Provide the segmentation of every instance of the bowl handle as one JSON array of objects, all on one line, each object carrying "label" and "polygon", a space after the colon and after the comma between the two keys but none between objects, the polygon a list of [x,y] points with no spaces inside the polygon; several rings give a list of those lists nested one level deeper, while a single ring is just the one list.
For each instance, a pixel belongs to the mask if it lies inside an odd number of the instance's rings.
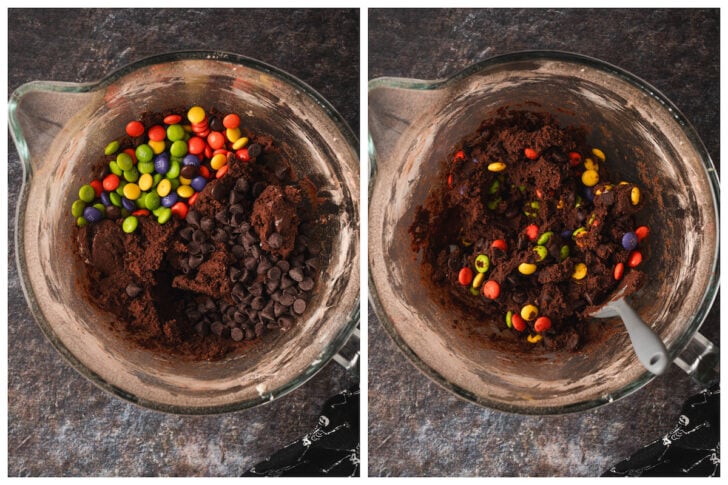
[{"label": "bowl handle", "polygon": [[89,85],[83,85],[72,83],[55,83],[40,81],[34,81],[21,86],[12,93],[8,104],[11,133],[25,170],[29,173],[39,170],[46,159],[45,155],[60,132],[71,118],[92,106],[92,101],[98,96],[104,96],[101,92],[91,90]]},{"label": "bowl handle", "polygon": [[706,387],[710,386],[714,381],[718,380],[719,376],[720,356],[718,347],[705,337],[701,333],[697,332],[680,355],[675,358],[674,363],[689,375],[695,382]]},{"label": "bowl handle", "polygon": [[421,116],[432,109],[438,99],[442,94],[442,90],[436,89],[441,81],[427,81],[393,78],[377,78],[370,81],[368,87],[368,139],[369,147],[370,175],[375,175],[377,164],[386,164],[390,157],[402,134]]}]

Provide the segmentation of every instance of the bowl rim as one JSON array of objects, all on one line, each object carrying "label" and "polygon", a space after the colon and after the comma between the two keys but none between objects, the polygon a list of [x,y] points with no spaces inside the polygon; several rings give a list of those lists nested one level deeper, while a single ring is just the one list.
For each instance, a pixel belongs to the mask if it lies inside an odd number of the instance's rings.
[{"label": "bowl rim", "polygon": [[[23,170],[21,187],[17,202],[14,229],[15,258],[22,290],[32,315],[45,336],[66,362],[80,374],[101,389],[126,401],[150,410],[182,415],[212,415],[232,412],[254,407],[271,402],[284,396],[303,385],[323,369],[346,344],[360,322],[360,296],[356,296],[347,312],[346,323],[306,369],[290,381],[274,389],[266,391],[253,398],[226,404],[201,406],[175,405],[142,398],[112,384],[81,362],[58,338],[43,314],[31,287],[24,255],[24,222],[32,171],[30,165],[30,156],[17,114],[18,103],[22,96],[32,91],[45,91],[71,93],[87,93],[103,89],[130,73],[156,65],[189,60],[202,60],[217,61],[241,65],[247,68],[267,74],[297,88],[323,110],[334,124],[355,155],[360,158],[358,138],[340,113],[319,93],[306,83],[286,71],[250,57],[226,51],[198,50],[181,50],[145,57],[115,70],[97,81],[80,83],[48,81],[31,81],[23,84],[12,92],[8,104],[9,124]],[[358,226],[355,231],[360,234]]]},{"label": "bowl rim", "polygon": [[[377,77],[368,82],[368,91],[382,87],[423,91],[445,89],[469,77],[507,64],[528,61],[561,61],[591,68],[622,80],[658,101],[664,109],[668,110],[679,125],[700,158],[706,176],[709,181],[715,217],[715,252],[711,266],[712,270],[706,290],[691,323],[682,335],[673,342],[668,351],[671,362],[678,356],[696,334],[708,315],[717,296],[720,285],[719,265],[720,245],[719,213],[720,185],[716,169],[707,149],[692,125],[677,107],[659,90],[639,77],[619,67],[591,56],[560,50],[522,50],[492,57],[466,67],[447,78],[431,80],[391,77]],[[632,382],[606,395],[561,406],[534,407],[509,404],[484,398],[451,382],[423,361],[401,337],[385,311],[377,292],[370,265],[368,278],[369,288],[369,301],[379,321],[398,348],[415,367],[431,380],[460,399],[485,407],[513,414],[530,415],[560,415],[581,412],[614,402],[635,392],[657,377],[645,370]],[[377,179],[377,158],[375,144],[369,131],[368,136],[369,175],[369,204],[371,209],[373,192]]]}]

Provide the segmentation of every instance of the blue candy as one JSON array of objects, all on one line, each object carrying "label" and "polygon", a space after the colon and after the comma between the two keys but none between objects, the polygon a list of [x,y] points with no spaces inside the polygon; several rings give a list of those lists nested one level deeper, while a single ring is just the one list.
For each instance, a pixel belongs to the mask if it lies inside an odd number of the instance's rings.
[{"label": "blue candy", "polygon": [[584,190],[584,194],[587,200],[588,200],[591,202],[593,202],[594,198],[594,192],[592,188],[593,187],[586,187]]},{"label": "blue candy", "polygon": [[628,232],[623,235],[622,240],[622,244],[623,248],[629,251],[633,250],[637,247],[638,243],[638,238],[634,232]]},{"label": "blue candy", "polygon": [[573,231],[569,230],[565,230],[560,233],[562,239],[568,240],[572,235]]},{"label": "blue candy", "polygon": [[168,155],[165,151],[156,156],[154,160],[154,167],[156,172],[164,175],[169,171],[170,165],[170,160]]},{"label": "blue candy", "polygon": [[182,164],[186,166],[189,165],[196,166],[194,167],[199,167],[200,163],[198,158],[196,155],[190,154],[186,154],[182,160]]},{"label": "blue candy", "polygon": [[129,211],[134,211],[138,208],[135,202],[127,198],[122,196],[122,206]]},{"label": "blue candy", "polygon": [[178,200],[178,196],[176,192],[170,192],[168,195],[161,198],[161,205],[168,208],[172,207]]},{"label": "blue candy", "polygon": [[83,212],[83,216],[87,221],[92,223],[100,221],[103,217],[101,211],[94,207],[86,207]]},{"label": "blue candy", "polygon": [[193,189],[195,189],[195,191],[199,192],[203,190],[207,182],[206,178],[202,176],[198,176],[192,179],[190,184]]},{"label": "blue candy", "polygon": [[105,191],[104,190],[101,194],[100,198],[103,205],[107,207],[111,205],[113,205],[112,204],[109,193]]}]

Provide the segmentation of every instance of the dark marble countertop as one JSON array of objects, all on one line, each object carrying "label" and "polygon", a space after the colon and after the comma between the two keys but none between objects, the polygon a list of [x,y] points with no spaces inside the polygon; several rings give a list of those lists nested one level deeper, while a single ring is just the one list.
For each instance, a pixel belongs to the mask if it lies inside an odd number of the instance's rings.
[{"label": "dark marble countertop", "polygon": [[[102,392],[74,371],[46,341],[25,303],[15,263],[14,222],[19,186],[22,174],[18,155],[9,136],[8,176],[10,181],[9,207],[8,302],[8,476],[235,476],[313,428],[325,399],[353,384],[351,376],[332,362],[314,378],[291,394],[261,407],[225,415],[192,417],[169,415],[143,409]],[[359,10],[269,10],[247,9],[225,10],[186,9],[90,10],[8,10],[8,95],[21,84],[34,80],[93,82],[118,68],[151,55],[177,50],[201,49],[229,51],[252,57],[286,70],[316,89],[342,114],[358,137],[359,123]]]},{"label": "dark marble countertop", "polygon": [[[370,308],[369,327],[369,417],[368,465],[370,476],[454,475],[459,476],[596,476],[672,428],[683,401],[700,389],[676,366],[633,395],[596,410],[564,416],[526,417],[488,410],[460,400],[427,379],[411,365],[388,336]],[[676,104],[697,129],[715,163],[719,167],[719,10],[532,10],[369,10],[369,78],[392,76],[426,79],[445,78],[473,63],[499,54],[528,49],[551,49],[571,51],[596,57],[621,67],[650,82]],[[719,304],[715,304],[700,332],[717,343],[719,335]]]}]

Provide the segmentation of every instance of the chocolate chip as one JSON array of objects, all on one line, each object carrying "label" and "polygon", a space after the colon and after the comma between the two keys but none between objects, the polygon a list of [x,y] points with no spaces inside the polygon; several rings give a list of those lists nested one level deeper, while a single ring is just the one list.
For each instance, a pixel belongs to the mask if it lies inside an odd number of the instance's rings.
[{"label": "chocolate chip", "polygon": [[[230,221],[229,222],[231,226],[236,227],[240,226],[245,220],[245,215],[242,213],[235,213],[230,217]],[[239,231],[237,232],[241,232],[243,231]]]},{"label": "chocolate chip", "polygon": [[283,238],[280,233],[276,232],[275,232],[271,234],[270,234],[267,241],[269,246],[273,249],[279,249],[281,246],[283,242]]},{"label": "chocolate chip", "polygon": [[295,296],[290,294],[284,293],[283,292],[279,298],[279,302],[283,305],[287,307],[291,306],[294,302],[295,300]]},{"label": "chocolate chip", "polygon": [[284,289],[291,287],[295,282],[288,276],[287,275],[283,275],[281,279],[281,288]]},{"label": "chocolate chip", "polygon": [[289,275],[293,280],[297,282],[301,282],[304,278],[304,274],[302,269],[299,267],[295,267],[289,271]]},{"label": "chocolate chip", "polygon": [[201,255],[190,255],[189,259],[188,260],[188,264],[191,269],[195,269],[200,266],[204,260],[203,256]]},{"label": "chocolate chip", "polygon": [[228,190],[224,184],[219,181],[213,185],[210,193],[212,197],[216,200],[221,201],[225,199],[228,195]]},{"label": "chocolate chip", "polygon": [[275,170],[275,172],[274,172],[276,176],[279,180],[283,180],[286,176],[289,170],[287,166],[283,165],[279,165]]},{"label": "chocolate chip", "polygon": [[229,221],[229,217],[227,211],[223,210],[219,210],[215,215],[215,220],[222,224],[227,224]]},{"label": "chocolate chip", "polygon": [[228,209],[231,214],[240,213],[244,213],[245,211],[244,207],[240,204],[235,204],[231,206]]},{"label": "chocolate chip", "polygon": [[106,207],[105,213],[107,218],[114,220],[114,219],[118,219],[121,215],[121,210],[120,208],[113,205],[109,205],[111,206]]},{"label": "chocolate chip", "polygon": [[242,177],[238,178],[233,189],[237,192],[241,194],[244,194],[248,192],[250,188],[249,183],[245,178]]},{"label": "chocolate chip", "polygon": [[319,261],[318,257],[314,257],[306,260],[305,263],[306,267],[313,271],[314,271],[318,270],[319,266]]},{"label": "chocolate chip", "polygon": [[257,274],[265,274],[270,269],[272,265],[271,264],[266,258],[262,257],[259,262],[256,270]]},{"label": "chocolate chip", "polygon": [[260,337],[264,334],[265,330],[265,326],[262,322],[255,324],[255,333],[256,337]]},{"label": "chocolate chip", "polygon": [[195,230],[192,236],[192,239],[194,242],[201,243],[205,242],[207,240],[207,236],[203,230],[199,229]]},{"label": "chocolate chip", "polygon": [[251,328],[247,328],[245,331],[245,340],[251,340],[255,339],[255,333]]},{"label": "chocolate chip", "polygon": [[277,319],[279,317],[286,312],[288,307],[285,306],[278,301],[275,301],[273,307],[274,311],[274,315]]},{"label": "chocolate chip", "polygon": [[139,295],[142,291],[142,288],[138,286],[133,283],[131,283],[126,286],[125,290],[128,296],[132,298],[134,298]]},{"label": "chocolate chip", "polygon": [[257,198],[263,191],[266,187],[266,183],[262,182],[256,182],[253,186],[252,192],[253,196]]},{"label": "chocolate chip", "polygon": [[244,234],[243,239],[243,244],[246,249],[248,249],[253,246],[256,242],[256,238],[250,233],[249,232]]},{"label": "chocolate chip", "polygon": [[195,229],[190,226],[186,226],[179,231],[179,237],[186,241],[190,241],[192,239],[192,235]]},{"label": "chocolate chip", "polygon": [[193,210],[189,210],[185,219],[185,221],[189,224],[194,227],[199,227],[199,225],[201,217],[199,213],[197,211]]},{"label": "chocolate chip", "polygon": [[290,264],[287,260],[281,260],[276,263],[276,267],[280,268],[283,273],[287,273],[290,269]]},{"label": "chocolate chip", "polygon": [[268,280],[266,283],[266,287],[268,291],[269,294],[275,292],[278,288],[280,286],[280,282],[277,280]]},{"label": "chocolate chip", "polygon": [[262,150],[262,146],[256,143],[253,143],[248,146],[248,154],[251,159],[253,159],[257,157],[261,154]]},{"label": "chocolate chip", "polygon": [[210,325],[210,329],[214,334],[221,337],[225,329],[225,326],[220,321],[216,321]]},{"label": "chocolate chip", "polygon": [[229,238],[229,234],[224,230],[221,228],[216,228],[212,235],[212,239],[217,242],[227,242]]},{"label": "chocolate chip", "polygon": [[304,312],[306,308],[306,304],[305,300],[299,298],[295,300],[293,304],[293,308],[296,313],[300,314],[304,313]]},{"label": "chocolate chip", "polygon": [[244,332],[239,328],[238,329],[237,327],[232,329],[230,333],[231,339],[235,341],[239,341],[243,340],[244,336]]},{"label": "chocolate chip", "polygon": [[291,317],[285,316],[281,316],[283,317],[279,317],[278,322],[281,327],[281,329],[286,330],[290,329],[293,325],[293,320]]},{"label": "chocolate chip", "polygon": [[272,266],[267,272],[267,276],[270,280],[279,281],[282,275],[282,272],[279,266]]},{"label": "chocolate chip", "polygon": [[301,290],[305,291],[309,291],[313,289],[314,285],[314,281],[310,278],[304,278],[298,285]]},{"label": "chocolate chip", "polygon": [[203,322],[199,322],[194,327],[197,334],[204,337],[208,335],[210,330],[208,325]]},{"label": "chocolate chip", "polygon": [[251,303],[251,307],[255,310],[261,310],[265,305],[265,300],[264,300],[261,296],[255,297]]}]

